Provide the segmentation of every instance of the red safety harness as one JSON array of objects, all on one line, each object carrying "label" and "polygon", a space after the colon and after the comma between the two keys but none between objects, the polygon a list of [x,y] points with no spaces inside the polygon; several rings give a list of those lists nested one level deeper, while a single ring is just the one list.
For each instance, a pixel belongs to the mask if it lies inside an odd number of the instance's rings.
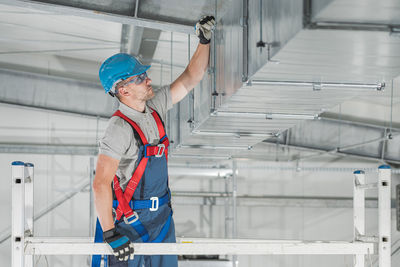
[{"label": "red safety harness", "polygon": [[168,153],[169,141],[167,136],[166,136],[164,127],[162,122],[156,111],[152,109],[152,115],[156,122],[159,134],[160,139],[159,144],[153,146],[148,143],[146,138],[139,126],[133,121],[126,116],[118,110],[112,115],[117,116],[122,118],[130,124],[135,130],[139,135],[142,142],[144,146],[144,155],[139,163],[130,180],[124,192],[123,192],[118,180],[117,176],[114,177],[114,191],[119,204],[116,210],[116,220],[119,220],[124,214],[127,219],[134,215],[138,218],[137,213],[130,208],[129,203],[141,179],[146,168],[149,157],[154,156],[161,157],[164,153],[167,159]]}]

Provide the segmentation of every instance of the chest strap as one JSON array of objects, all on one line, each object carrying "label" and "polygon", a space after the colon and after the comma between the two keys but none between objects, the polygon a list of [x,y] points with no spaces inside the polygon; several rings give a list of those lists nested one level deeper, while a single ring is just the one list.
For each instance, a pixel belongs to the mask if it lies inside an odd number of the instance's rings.
[{"label": "chest strap", "polygon": [[160,157],[164,154],[167,157],[169,142],[168,137],[166,136],[164,127],[160,118],[155,110],[152,110],[152,115],[156,122],[159,133],[160,141],[159,145],[152,146],[149,144],[144,134],[138,125],[118,110],[112,115],[120,117],[130,124],[139,135],[143,144],[145,148],[144,155],[141,159],[137,167],[133,173],[131,178],[127,185],[125,191],[123,192],[117,177],[115,174],[114,181],[114,191],[119,204],[116,210],[116,220],[118,220],[124,215],[129,220],[137,220],[138,218],[137,213],[134,212],[129,205],[129,201],[131,200],[134,193],[143,175],[147,165],[148,161],[151,156]]}]

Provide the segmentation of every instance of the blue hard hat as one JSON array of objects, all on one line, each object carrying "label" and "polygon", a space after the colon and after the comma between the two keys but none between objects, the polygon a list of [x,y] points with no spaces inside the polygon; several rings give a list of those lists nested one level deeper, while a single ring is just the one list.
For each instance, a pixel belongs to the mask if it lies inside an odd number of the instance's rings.
[{"label": "blue hard hat", "polygon": [[99,77],[102,84],[104,88],[106,93],[110,92],[118,82],[129,77],[141,74],[147,71],[150,67],[150,65],[144,65],[138,60],[134,57],[128,54],[123,53],[119,53],[110,57],[103,62],[99,70]]}]

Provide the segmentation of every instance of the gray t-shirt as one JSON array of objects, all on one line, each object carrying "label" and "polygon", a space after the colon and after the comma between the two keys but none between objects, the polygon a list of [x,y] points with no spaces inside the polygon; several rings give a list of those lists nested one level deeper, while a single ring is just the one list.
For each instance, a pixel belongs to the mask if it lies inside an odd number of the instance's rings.
[{"label": "gray t-shirt", "polygon": [[[139,148],[138,143],[141,140],[136,140],[134,134],[133,130],[129,123],[119,117],[115,116],[110,119],[107,128],[103,137],[99,142],[99,153],[120,160],[116,175],[120,178],[120,184],[123,190],[124,190],[133,173],[136,166],[136,162],[138,157],[138,152]],[[149,108],[152,108],[157,111],[164,123],[165,123],[167,111],[173,107],[170,92],[170,86],[168,85],[155,92],[155,96],[151,100],[147,101],[144,113],[135,110],[120,102],[119,110],[138,125],[143,132],[147,140],[151,144],[157,144],[159,141],[159,135],[157,125],[151,113],[153,111]]]}]

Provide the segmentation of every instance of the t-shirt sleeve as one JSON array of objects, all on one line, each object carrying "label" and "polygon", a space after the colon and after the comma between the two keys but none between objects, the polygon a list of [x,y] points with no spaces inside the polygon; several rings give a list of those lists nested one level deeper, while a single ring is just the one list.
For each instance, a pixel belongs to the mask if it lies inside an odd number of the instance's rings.
[{"label": "t-shirt sleeve", "polygon": [[167,112],[167,111],[173,107],[172,100],[170,92],[170,85],[168,85],[161,87],[157,92],[156,90],[155,95],[150,101],[149,99],[148,105],[156,110],[162,118],[164,120],[165,120]]},{"label": "t-shirt sleeve", "polygon": [[114,117],[115,118],[111,118],[108,126],[103,137],[99,140],[99,154],[107,155],[115,159],[120,160],[122,156],[126,153],[130,146],[132,137],[132,131],[127,130],[122,119]]}]

